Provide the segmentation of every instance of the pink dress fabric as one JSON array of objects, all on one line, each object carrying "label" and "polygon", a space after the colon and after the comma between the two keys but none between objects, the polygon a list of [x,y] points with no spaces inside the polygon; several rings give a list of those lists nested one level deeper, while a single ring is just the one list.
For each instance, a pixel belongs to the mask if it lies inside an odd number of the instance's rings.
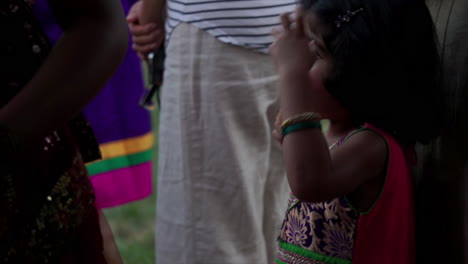
[{"label": "pink dress fabric", "polygon": [[409,157],[405,153],[399,143],[389,134],[367,123],[366,127],[373,129],[383,136],[387,142],[389,150],[389,155],[387,177],[381,197],[370,213],[359,217],[353,257],[353,263],[358,264],[410,264],[415,263],[415,228],[414,223],[415,219],[414,210],[413,185],[409,165]]}]

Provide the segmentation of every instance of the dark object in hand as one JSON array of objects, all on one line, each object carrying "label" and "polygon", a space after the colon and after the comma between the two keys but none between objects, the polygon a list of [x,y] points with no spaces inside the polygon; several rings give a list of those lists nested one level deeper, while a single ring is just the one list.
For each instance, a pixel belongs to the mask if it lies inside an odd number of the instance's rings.
[{"label": "dark object in hand", "polygon": [[147,62],[148,64],[148,83],[141,101],[140,105],[145,108],[151,110],[154,108],[154,104],[153,100],[155,96],[159,108],[160,106],[160,90],[162,86],[163,82],[164,65],[165,55],[165,49],[163,44],[159,49],[154,52],[149,54]]}]

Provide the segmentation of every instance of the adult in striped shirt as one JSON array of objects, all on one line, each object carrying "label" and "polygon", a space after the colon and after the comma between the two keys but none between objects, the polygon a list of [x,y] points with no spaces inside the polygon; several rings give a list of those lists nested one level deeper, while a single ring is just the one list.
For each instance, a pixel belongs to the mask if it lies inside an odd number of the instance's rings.
[{"label": "adult in striped shirt", "polygon": [[281,153],[278,145],[272,140],[271,133],[278,106],[277,95],[277,76],[267,52],[272,42],[271,31],[279,22],[279,14],[294,10],[295,0],[161,0],[143,0],[133,7],[128,19],[134,42],[134,48],[143,59],[146,54],[158,48],[165,39],[167,56],[165,64],[164,86],[161,100],[157,211],[156,222],[156,263],[242,264],[273,263],[276,249],[275,240],[286,205],[282,202],[288,196],[288,189],[281,162]]}]

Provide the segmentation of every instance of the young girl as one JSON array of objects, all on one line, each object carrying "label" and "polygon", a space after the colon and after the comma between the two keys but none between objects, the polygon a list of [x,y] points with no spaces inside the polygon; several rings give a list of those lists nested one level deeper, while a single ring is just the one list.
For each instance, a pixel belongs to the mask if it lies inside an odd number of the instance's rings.
[{"label": "young girl", "polygon": [[[271,50],[279,71],[281,106],[275,135],[282,143],[288,179],[292,192],[284,222],[279,237],[278,264],[291,263],[311,264],[324,263],[415,264],[414,213],[412,182],[409,167],[414,160],[413,147],[416,142],[426,143],[437,136],[441,129],[438,77],[439,73],[439,52],[431,18],[423,0],[304,0],[293,22],[287,14],[282,16],[282,30],[275,30],[276,41]],[[329,130],[324,135],[320,127],[320,119],[330,119]]]}]

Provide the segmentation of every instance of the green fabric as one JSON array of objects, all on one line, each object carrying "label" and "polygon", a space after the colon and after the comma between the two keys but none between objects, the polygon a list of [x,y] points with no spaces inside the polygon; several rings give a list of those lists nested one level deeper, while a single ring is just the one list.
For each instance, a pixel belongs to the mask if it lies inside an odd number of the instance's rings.
[{"label": "green fabric", "polygon": [[123,156],[110,159],[104,160],[94,163],[87,165],[88,172],[90,176],[92,176],[110,171],[137,165],[147,162],[151,161],[152,155],[153,150],[146,151],[130,155]]},{"label": "green fabric", "polygon": [[276,261],[276,263],[274,264],[289,264],[287,263],[282,261],[277,258]]},{"label": "green fabric", "polygon": [[302,248],[291,244],[289,244],[281,240],[279,240],[279,246],[283,249],[290,252],[318,261],[330,264],[352,264],[352,261],[343,259],[337,258],[321,255],[311,251]]},{"label": "green fabric", "polygon": [[321,130],[321,124],[322,123],[318,122],[308,121],[310,122],[305,122],[292,125],[287,127],[283,129],[282,134],[283,138],[284,137],[288,134],[297,131],[312,128],[320,128]]}]

